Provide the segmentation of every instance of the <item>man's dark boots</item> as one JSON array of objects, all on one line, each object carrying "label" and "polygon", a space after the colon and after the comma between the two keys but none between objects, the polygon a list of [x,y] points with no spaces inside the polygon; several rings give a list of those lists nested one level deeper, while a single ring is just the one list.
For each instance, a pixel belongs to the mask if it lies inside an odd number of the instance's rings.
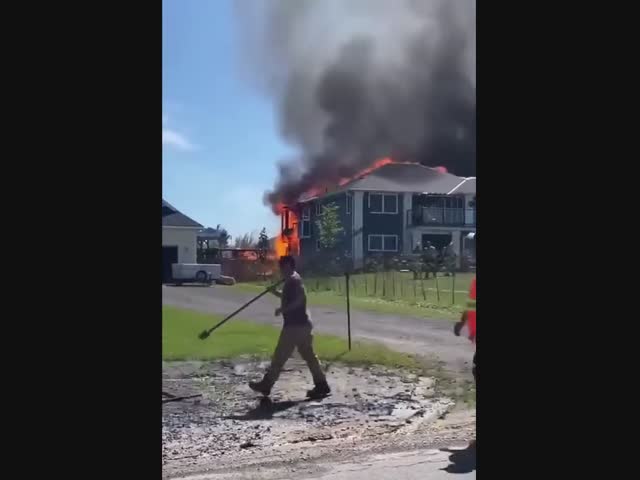
[{"label": "man's dark boots", "polygon": [[261,381],[257,382],[249,382],[249,387],[254,391],[260,393],[264,396],[267,397],[270,395],[271,391],[271,387],[266,380],[267,379],[262,379]]},{"label": "man's dark boots", "polygon": [[307,397],[313,399],[319,398],[323,398],[327,396],[332,392],[329,386],[326,381],[324,382],[320,382],[315,385],[313,389],[307,392]]}]

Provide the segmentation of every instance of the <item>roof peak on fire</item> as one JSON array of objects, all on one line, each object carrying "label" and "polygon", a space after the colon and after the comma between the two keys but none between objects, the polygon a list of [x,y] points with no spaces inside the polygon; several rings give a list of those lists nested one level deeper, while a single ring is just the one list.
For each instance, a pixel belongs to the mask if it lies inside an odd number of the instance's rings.
[{"label": "roof peak on fire", "polygon": [[358,176],[346,183],[333,189],[326,189],[324,193],[303,194],[298,201],[303,203],[327,196],[346,191],[367,191],[413,193],[452,194],[475,193],[475,183],[476,177],[460,177],[433,167],[426,166],[419,163],[399,162],[392,162]]}]

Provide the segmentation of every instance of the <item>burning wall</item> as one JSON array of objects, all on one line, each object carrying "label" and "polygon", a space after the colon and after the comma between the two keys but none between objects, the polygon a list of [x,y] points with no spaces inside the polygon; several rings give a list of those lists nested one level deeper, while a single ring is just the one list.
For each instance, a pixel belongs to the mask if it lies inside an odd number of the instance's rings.
[{"label": "burning wall", "polygon": [[297,210],[296,212],[297,205],[293,205],[287,206],[283,204],[277,204],[277,211],[281,218],[281,228],[280,233],[276,238],[274,247],[277,258],[287,255],[299,256],[300,252],[299,223]]}]

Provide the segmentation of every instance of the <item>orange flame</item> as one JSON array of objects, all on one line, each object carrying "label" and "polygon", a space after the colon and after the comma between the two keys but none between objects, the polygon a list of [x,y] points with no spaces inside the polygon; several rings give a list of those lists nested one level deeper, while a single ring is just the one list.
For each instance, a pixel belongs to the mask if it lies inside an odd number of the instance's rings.
[{"label": "orange flame", "polygon": [[282,234],[278,235],[275,241],[275,253],[277,258],[279,258],[286,255],[287,253],[287,244],[285,239],[284,239]]},{"label": "orange flame", "polygon": [[287,255],[299,256],[300,251],[300,242],[298,228],[299,221],[295,211],[293,209],[282,204],[278,204],[276,208],[281,217],[282,221],[281,232],[276,238],[274,247],[277,258]]},{"label": "orange flame", "polygon": [[370,166],[357,173],[357,174],[350,178],[345,178],[341,179],[338,183],[341,187],[346,184],[355,179],[365,176],[378,169],[386,165],[393,163],[400,163],[398,162],[394,162],[391,158],[387,157],[376,161]]}]

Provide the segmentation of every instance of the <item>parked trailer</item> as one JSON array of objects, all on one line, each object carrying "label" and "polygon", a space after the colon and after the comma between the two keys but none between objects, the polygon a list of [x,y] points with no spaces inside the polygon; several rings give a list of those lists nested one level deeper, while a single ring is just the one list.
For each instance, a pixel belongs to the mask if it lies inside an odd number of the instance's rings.
[{"label": "parked trailer", "polygon": [[172,274],[173,280],[176,284],[189,283],[195,282],[196,283],[210,284],[220,278],[221,274],[221,264],[183,264],[177,263],[172,265]]}]

